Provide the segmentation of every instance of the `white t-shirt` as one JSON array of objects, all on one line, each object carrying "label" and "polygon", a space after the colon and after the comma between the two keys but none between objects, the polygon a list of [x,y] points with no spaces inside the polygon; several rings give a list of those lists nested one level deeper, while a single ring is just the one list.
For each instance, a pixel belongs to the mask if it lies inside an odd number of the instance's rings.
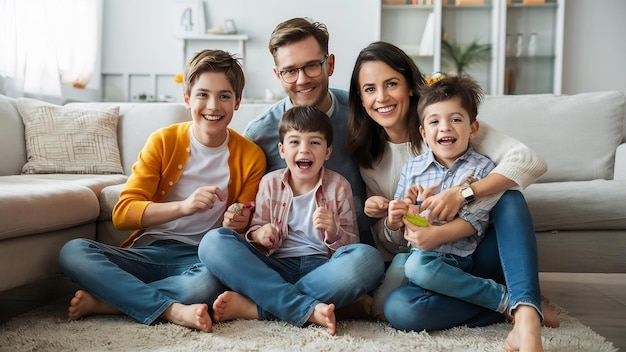
[{"label": "white t-shirt", "polygon": [[[190,156],[180,178],[166,197],[163,202],[179,201],[187,198],[201,186],[218,186],[227,198],[227,195],[230,173],[228,162],[229,157],[228,146],[229,134],[223,144],[217,147],[208,147],[197,141],[190,127],[189,131],[191,142]],[[226,201],[220,201],[217,197],[212,209],[207,209],[188,216],[179,218],[159,225],[148,227],[142,236],[135,241],[135,245],[146,245],[158,240],[173,239],[186,243],[197,245],[208,230],[221,226],[226,208]]]},{"label": "white t-shirt", "polygon": [[314,226],[313,219],[313,215],[316,209],[315,195],[316,187],[314,189],[304,194],[298,196],[294,196],[288,215],[288,236],[283,242],[281,247],[272,255],[277,258],[281,258],[300,257],[314,255],[320,255],[327,256],[328,249],[323,242],[321,235],[321,231]]}]

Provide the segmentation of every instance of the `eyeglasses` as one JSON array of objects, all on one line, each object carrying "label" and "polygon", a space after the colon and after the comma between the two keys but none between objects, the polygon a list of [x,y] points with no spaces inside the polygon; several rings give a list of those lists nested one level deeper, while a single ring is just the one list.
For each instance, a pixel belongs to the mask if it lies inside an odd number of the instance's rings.
[{"label": "eyeglasses", "polygon": [[314,63],[310,63],[304,66],[296,68],[291,68],[283,70],[278,71],[281,78],[285,83],[295,83],[298,79],[300,70],[302,70],[307,77],[312,78],[318,77],[322,72],[322,68],[329,56],[327,54],[323,60]]}]

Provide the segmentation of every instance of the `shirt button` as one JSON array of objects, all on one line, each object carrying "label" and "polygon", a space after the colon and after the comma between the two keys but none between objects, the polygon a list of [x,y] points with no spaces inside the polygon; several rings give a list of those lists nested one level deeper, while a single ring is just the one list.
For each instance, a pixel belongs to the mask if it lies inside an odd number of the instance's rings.
[{"label": "shirt button", "polygon": [[178,169],[182,169],[183,167],[180,163],[178,166]]},{"label": "shirt button", "polygon": [[160,192],[162,196],[163,195],[166,193],[163,191]]},{"label": "shirt button", "polygon": [[187,147],[186,150],[189,154],[190,151],[190,147]]},{"label": "shirt button", "polygon": [[168,184],[170,185],[168,186],[173,186],[174,183],[171,181],[170,180]]}]

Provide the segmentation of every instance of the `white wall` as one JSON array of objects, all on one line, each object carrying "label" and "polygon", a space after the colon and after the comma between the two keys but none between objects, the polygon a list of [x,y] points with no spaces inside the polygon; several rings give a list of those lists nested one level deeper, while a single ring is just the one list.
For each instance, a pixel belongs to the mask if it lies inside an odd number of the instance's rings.
[{"label": "white wall", "polygon": [[[282,90],[272,72],[273,61],[267,47],[271,32],[278,23],[293,17],[308,17],[326,24],[330,33],[330,51],[336,55],[336,69],[331,81],[332,86],[347,89],[354,62],[359,51],[369,43],[379,38],[380,0],[263,0],[205,0],[206,28],[222,24],[224,19],[234,19],[239,33],[248,35],[245,59],[247,82],[245,92],[246,97],[263,97],[266,89],[270,89],[276,94],[282,94]],[[106,74],[129,73],[174,73],[182,72],[184,65],[182,42],[175,37],[178,24],[174,9],[175,0],[105,0],[102,72]],[[238,46],[222,42],[202,42],[193,41],[187,51],[191,53],[207,47],[217,47],[234,52]],[[181,88],[174,85],[174,89]]]},{"label": "white wall", "polygon": [[563,93],[568,94],[583,92],[610,90],[618,90],[626,93],[626,22],[623,18],[626,14],[626,1],[622,0],[566,0],[565,13],[565,28],[563,70]]},{"label": "white wall", "polygon": [[[273,62],[267,48],[269,37],[276,24],[291,17],[308,17],[327,24],[330,34],[330,51],[337,56],[335,73],[331,80],[331,86],[347,88],[353,64],[359,51],[368,44],[380,38],[380,0],[208,0],[204,0],[207,28],[220,24],[226,19],[233,18],[239,32],[249,36],[246,46],[246,67],[247,81],[245,96],[251,98],[264,96],[265,89],[271,89],[275,94],[283,93],[271,70]],[[175,0],[105,0],[104,5],[103,22],[102,71],[104,75],[130,73],[154,73],[164,75],[158,88],[179,98],[181,86],[173,83],[171,76],[182,71],[184,66],[182,43],[175,35],[178,23],[174,9]],[[622,18],[626,12],[626,0],[566,0],[563,75],[563,93],[570,94],[581,92],[608,90],[619,90],[626,93],[626,38],[626,22]],[[108,96],[123,98],[116,88],[105,87]],[[236,45],[220,44],[220,48],[236,52]],[[188,52],[196,51],[203,47],[199,44],[189,48]],[[128,84],[121,79],[114,80],[116,84]],[[206,43],[204,47],[215,47],[214,43]],[[151,83],[146,83],[146,89],[151,88]]]}]

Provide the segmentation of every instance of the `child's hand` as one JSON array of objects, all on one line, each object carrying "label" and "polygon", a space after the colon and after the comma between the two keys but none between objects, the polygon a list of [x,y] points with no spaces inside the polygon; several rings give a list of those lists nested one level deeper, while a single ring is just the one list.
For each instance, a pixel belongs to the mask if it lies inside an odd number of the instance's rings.
[{"label": "child's hand", "polygon": [[381,196],[370,196],[365,202],[364,209],[364,213],[368,216],[374,218],[382,218],[387,214],[387,210],[389,205],[389,200]]},{"label": "child's hand", "polygon": [[441,182],[436,184],[432,185],[425,189],[420,185],[416,184],[407,189],[405,193],[405,198],[409,198],[412,204],[415,204],[420,201],[422,202],[433,195],[435,190],[441,186]]},{"label": "child's hand", "polygon": [[222,191],[217,186],[203,186],[205,187],[200,187],[189,196],[189,197],[182,201],[181,206],[182,213],[186,216],[194,214],[196,212],[212,208],[217,200],[225,202],[226,198]]},{"label": "child's hand", "polygon": [[224,215],[224,219],[222,225],[229,228],[241,233],[246,229],[250,221],[251,216],[254,210],[254,202],[247,202],[246,204],[238,203],[234,203],[230,205]]},{"label": "child's hand", "polygon": [[412,223],[406,219],[403,220],[405,228],[404,238],[415,247],[424,250],[428,251],[437,248],[440,244],[436,237],[436,230],[437,226],[433,226],[423,227],[416,225]]},{"label": "child's hand", "polygon": [[313,214],[313,218],[314,226],[319,229],[324,230],[325,234],[325,238],[324,239],[326,243],[332,243],[336,241],[337,229],[333,213],[326,208],[318,207]]},{"label": "child's hand", "polygon": [[428,221],[431,222],[438,218],[441,221],[452,221],[457,215],[459,210],[463,204],[463,199],[460,195],[460,186],[456,186],[450,188],[447,190],[426,198],[422,204],[422,210],[427,209],[431,209],[431,212],[428,217]]},{"label": "child's hand", "polygon": [[389,202],[388,213],[386,221],[387,223],[387,227],[392,230],[397,230],[403,226],[403,215],[407,213],[409,209],[409,205],[408,201],[402,200],[393,200]]},{"label": "child's hand", "polygon": [[256,243],[259,244],[268,250],[268,255],[271,255],[273,253],[281,246],[283,238],[280,235],[280,231],[277,226],[271,223],[267,223],[258,229],[253,231],[249,234],[250,238]]}]

